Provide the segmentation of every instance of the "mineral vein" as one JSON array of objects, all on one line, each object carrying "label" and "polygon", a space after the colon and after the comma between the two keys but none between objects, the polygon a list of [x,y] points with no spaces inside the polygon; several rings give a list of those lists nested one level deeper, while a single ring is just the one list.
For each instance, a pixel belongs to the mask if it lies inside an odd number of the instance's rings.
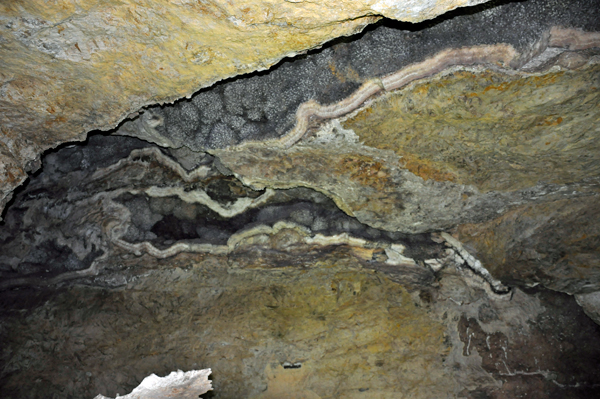
[{"label": "mineral vein", "polygon": [[107,176],[119,170],[125,166],[144,159],[145,158],[150,158],[166,168],[178,174],[184,182],[190,182],[207,177],[210,168],[207,166],[201,166],[189,172],[184,169],[180,164],[167,156],[159,149],[155,147],[150,147],[146,148],[138,149],[132,151],[128,157],[120,160],[114,164],[95,172],[91,179],[92,180],[98,180]]},{"label": "mineral vein", "polygon": [[486,268],[482,264],[482,263],[473,256],[466,250],[464,248],[460,242],[449,234],[445,232],[441,232],[440,235],[454,250],[458,256],[457,263],[465,263],[474,272],[483,278],[490,286],[496,294],[505,294],[510,293],[510,289],[494,278]]},{"label": "mineral vein", "polygon": [[278,140],[278,144],[286,148],[290,147],[297,142],[305,135],[311,119],[328,119],[340,117],[357,109],[369,99],[380,93],[398,89],[416,80],[432,76],[450,67],[460,65],[469,65],[490,63],[508,65],[514,58],[517,52],[509,45],[501,44],[490,46],[479,46],[467,48],[445,50],[433,57],[422,62],[413,64],[385,77],[372,79],[366,82],[350,96],[336,103],[328,105],[322,105],[313,100],[303,103],[298,109],[296,115],[296,125],[291,131]]},{"label": "mineral vein", "polygon": [[[306,133],[312,119],[319,120],[337,118],[356,110],[364,105],[366,101],[381,93],[399,89],[415,81],[435,75],[449,68],[458,66],[491,65],[505,69],[511,68],[525,64],[529,60],[524,60],[525,54],[519,54],[510,44],[497,44],[445,50],[424,61],[412,64],[396,72],[381,78],[375,78],[366,82],[350,96],[336,103],[323,106],[314,100],[308,101],[300,105],[296,113],[296,123],[293,129],[278,139],[270,143],[287,148],[298,142]],[[600,33],[554,27],[540,44],[540,52],[549,47],[554,47],[571,50],[582,50],[594,47],[600,47]]]}]

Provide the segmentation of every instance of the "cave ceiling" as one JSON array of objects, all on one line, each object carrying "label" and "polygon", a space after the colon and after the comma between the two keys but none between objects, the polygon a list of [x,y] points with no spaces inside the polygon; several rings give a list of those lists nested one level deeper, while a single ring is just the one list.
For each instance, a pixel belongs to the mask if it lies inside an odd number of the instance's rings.
[{"label": "cave ceiling", "polygon": [[[210,367],[215,373],[215,397],[290,398],[564,397],[577,398],[600,396],[600,9],[600,0],[454,1],[226,1],[126,2],[23,1],[0,4],[0,193],[3,212],[0,227],[0,336],[7,344],[1,353],[0,388],[14,397],[42,397],[47,388],[61,397],[112,395],[136,387],[147,374]],[[23,379],[45,382],[23,390]]]},{"label": "cave ceiling", "polygon": [[24,181],[27,172],[37,169],[40,153],[63,142],[82,140],[89,131],[96,129],[108,130],[144,105],[168,103],[229,77],[269,68],[280,60],[317,47],[334,38],[353,34],[384,16],[402,21],[417,22],[433,18],[447,11],[484,2],[486,0],[390,1],[363,0],[310,2],[277,0],[211,1],[82,1],[66,0],[52,1],[25,0],[2,2],[0,6],[0,103],[2,130],[2,145],[0,152],[2,190],[0,198],[2,208],[15,187]]}]

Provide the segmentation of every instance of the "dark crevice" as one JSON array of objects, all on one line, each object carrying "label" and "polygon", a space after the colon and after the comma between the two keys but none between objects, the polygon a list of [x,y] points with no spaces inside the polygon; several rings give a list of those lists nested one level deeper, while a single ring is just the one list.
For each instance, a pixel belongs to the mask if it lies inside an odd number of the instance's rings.
[{"label": "dark crevice", "polygon": [[[160,249],[164,249],[181,240],[197,243],[206,243],[214,245],[225,245],[232,235],[261,225],[272,226],[281,221],[286,221],[304,227],[313,234],[328,236],[346,233],[351,236],[381,243],[401,243],[407,247],[406,255],[417,260],[422,260],[440,257],[442,246],[432,241],[429,234],[406,234],[376,229],[361,223],[339,210],[331,200],[308,189],[281,190],[281,195],[264,206],[250,209],[234,217],[224,218],[204,205],[187,203],[176,197],[152,198],[145,195],[135,195],[127,194],[116,200],[125,205],[132,213],[132,227],[123,238],[132,243],[148,241]],[[319,196],[318,204],[295,196],[310,196]],[[221,202],[223,198],[213,197]]]}]

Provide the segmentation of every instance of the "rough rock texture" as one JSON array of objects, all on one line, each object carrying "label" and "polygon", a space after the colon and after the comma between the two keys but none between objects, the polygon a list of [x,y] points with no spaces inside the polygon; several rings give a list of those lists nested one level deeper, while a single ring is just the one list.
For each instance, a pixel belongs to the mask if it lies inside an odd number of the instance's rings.
[{"label": "rough rock texture", "polygon": [[[481,5],[416,25],[385,21],[352,38],[341,39],[263,72],[225,80],[172,105],[148,107],[109,134],[92,134],[85,144],[64,145],[42,157],[43,168],[16,192],[0,226],[0,389],[4,397],[89,397],[129,392],[149,373],[212,368],[217,398],[588,398],[600,396],[600,310],[599,171],[600,5],[597,0],[532,0]],[[342,24],[324,25],[285,12],[306,8],[316,12],[332,4],[287,1],[269,26],[257,7],[236,15],[234,6],[203,2],[160,5],[162,13],[148,14],[154,3],[112,7],[93,3],[68,11],[51,26],[36,26],[34,21],[49,21],[54,4],[27,10],[22,3],[7,6],[1,52],[17,45],[55,58],[46,64],[74,77],[54,98],[66,104],[53,112],[70,116],[30,136],[3,127],[6,177],[17,183],[25,170],[36,170],[39,150],[58,143],[52,128],[72,138],[84,132],[79,122],[117,121],[126,111],[164,98],[175,86],[183,94],[218,78],[211,72],[228,75],[268,66],[286,53],[318,45],[327,37],[362,28],[384,3],[337,4],[334,11]],[[113,12],[112,24],[126,18],[139,46],[161,39],[161,46],[144,46],[145,55],[129,55],[128,48],[89,47],[83,39],[69,52],[55,45],[61,33],[107,11]],[[194,67],[185,69],[175,48],[182,37],[231,29],[212,43],[236,52],[218,54],[192,45]],[[202,27],[164,10],[194,6],[197,18],[233,17]],[[117,68],[113,74],[83,86],[76,68]],[[165,60],[180,74],[164,84],[168,71],[147,72]],[[26,113],[51,97],[41,95],[16,111]],[[19,76],[2,85],[2,95],[12,95]],[[86,25],[81,37],[102,37],[103,24],[91,32]],[[280,40],[265,40],[264,32],[285,32]],[[22,59],[2,58],[2,63],[24,66]],[[143,25],[149,38],[141,40],[134,32]],[[117,93],[114,102],[102,105],[108,93]],[[35,126],[37,120],[21,118],[22,126]],[[184,21],[175,29],[162,29],[175,20]],[[14,18],[17,9],[35,17]],[[110,41],[125,36],[111,30]],[[70,89],[84,93],[80,102]],[[18,36],[27,25],[32,34]],[[97,109],[85,102],[97,98]],[[134,79],[126,88],[121,78]]]},{"label": "rough rock texture", "polygon": [[[337,208],[330,199],[316,191],[301,188],[289,190],[252,190],[233,177],[222,174],[212,158],[207,155],[204,163],[189,173],[157,148],[147,147],[137,139],[109,136],[94,136],[87,146],[74,146],[61,150],[45,158],[46,168],[17,196],[15,204],[7,214],[0,238],[0,289],[30,284],[45,285],[98,274],[97,261],[117,247],[136,253],[147,253],[163,258],[182,252],[228,253],[244,243],[263,244],[266,248],[284,246],[286,242],[268,239],[282,230],[289,229],[308,243],[360,243],[383,253],[394,245],[407,250],[406,255],[419,261],[440,257],[441,251],[427,235],[409,235],[378,230],[360,223]],[[127,148],[132,152],[128,157],[120,158]],[[423,244],[434,250],[417,248]]]},{"label": "rough rock texture", "polygon": [[[593,63],[576,71],[557,69],[539,73],[491,72],[484,69],[451,70],[446,74],[422,81],[369,103],[347,120],[331,122],[309,139],[288,149],[260,144],[247,144],[236,148],[210,151],[245,183],[257,188],[275,188],[308,187],[330,196],[340,208],[363,223],[385,230],[415,233],[459,227],[460,239],[471,245],[497,278],[526,283],[543,283],[548,287],[570,293],[599,290],[597,225],[598,168],[599,106],[598,88],[594,85],[600,76],[598,65]],[[516,224],[514,214],[519,209],[534,209],[534,221]],[[556,208],[561,216],[551,214]],[[540,275],[531,281],[530,275]]]},{"label": "rough rock texture", "polygon": [[26,173],[37,168],[33,164],[43,151],[64,142],[82,140],[90,129],[111,129],[129,114],[146,105],[167,102],[186,96],[221,79],[270,67],[281,59],[319,46],[329,40],[359,31],[382,16],[413,22],[423,21],[458,7],[481,3],[485,0],[363,1],[340,1],[312,2],[273,0],[219,1],[181,1],[164,3],[160,1],[80,2],[69,0],[52,2],[26,0],[3,3],[0,7],[0,111],[2,127],[0,144],[0,208],[4,207],[11,191],[25,179]]},{"label": "rough rock texture", "polygon": [[518,66],[547,46],[547,37],[552,27],[574,28],[592,32],[599,31],[600,13],[597,0],[581,0],[573,2],[532,0],[486,7],[481,11],[439,18],[430,24],[403,24],[383,21],[352,40],[341,40],[318,51],[281,63],[268,72],[239,77],[194,94],[189,100],[182,100],[171,106],[150,107],[135,121],[124,123],[117,133],[135,136],[175,148],[185,146],[197,151],[225,147],[243,142],[279,137],[293,129],[298,105],[311,99],[323,104],[335,103],[350,95],[365,81],[395,72],[413,63],[421,62],[446,49],[505,43],[513,46],[523,59],[515,61]]},{"label": "rough rock texture", "polygon": [[[507,294],[496,294],[486,279],[471,270],[459,251],[433,234],[409,235],[373,229],[342,213],[327,196],[305,188],[257,192],[243,185],[208,154],[194,171],[184,171],[164,153],[133,138],[94,135],[87,146],[70,146],[46,157],[47,167],[19,195],[7,215],[2,238],[3,266],[0,323],[1,355],[0,386],[5,397],[91,397],[98,392],[111,396],[132,390],[148,373],[165,374],[173,369],[213,368],[214,398],[247,397],[373,398],[486,397],[496,398],[524,396],[582,398],[599,395],[600,329],[569,296],[548,291],[514,288]],[[66,259],[49,265],[46,259]]]},{"label": "rough rock texture", "polygon": [[508,212],[502,216],[481,224],[467,224],[457,228],[457,236],[462,242],[466,243],[496,277],[511,283],[534,285],[541,284],[549,288],[573,294],[582,294],[598,290],[600,282],[600,234],[599,230],[600,213],[597,195],[584,198],[569,200],[562,200],[541,204],[522,206]]},{"label": "rough rock texture", "polygon": [[476,187],[480,192],[501,191],[513,191],[534,186],[540,182],[563,184],[600,176],[600,111],[600,64],[576,71],[555,70],[547,73],[526,76],[512,75],[488,71],[456,71],[429,81],[424,81],[381,100],[344,122],[343,127],[354,131],[366,146],[392,150],[402,157],[401,163],[410,171],[426,180],[449,181]]},{"label": "rough rock texture", "polygon": [[[452,228],[459,225],[486,222],[519,207],[561,200],[589,204],[588,215],[596,215],[594,200],[598,193],[598,55],[600,8],[596,2],[563,2],[531,1],[505,4],[470,15],[458,15],[415,32],[384,25],[366,32],[359,40],[339,43],[294,62],[281,64],[273,72],[229,81],[170,107],[148,109],[137,120],[124,124],[118,133],[136,136],[170,147],[186,146],[194,150],[210,150],[244,182],[256,188],[306,186],[329,195],[343,211],[376,228],[410,233]],[[410,70],[409,63],[419,62],[434,76],[385,95],[371,103],[358,104],[360,110],[348,118],[324,124],[309,99],[322,104],[340,104],[360,91],[360,84],[376,76],[384,85],[391,72]],[[571,268],[578,270],[578,281],[554,271],[546,286],[572,293],[598,289],[596,273],[597,246],[592,239],[588,250],[570,259]],[[427,64],[439,50],[467,46],[482,55],[471,67],[466,57],[439,69]],[[496,245],[484,258],[497,275],[507,279],[509,261]],[[308,136],[317,134],[317,138],[286,150],[274,144],[293,145],[306,131],[299,128],[302,113]],[[278,139],[264,147],[253,144],[227,150],[221,148],[265,138]],[[511,44],[515,53],[497,47],[476,47],[500,42]],[[556,256],[527,270],[547,268]],[[347,112],[334,111],[334,117],[346,117]],[[507,272],[497,270],[504,264]]]},{"label": "rough rock texture", "polygon": [[[593,397],[599,394],[600,327],[585,316],[572,297],[547,291],[516,291],[506,298],[488,293],[475,277],[450,265],[436,274],[437,284],[423,284],[400,278],[395,282],[373,269],[379,262],[366,262],[353,255],[352,247],[307,247],[298,243],[281,251],[258,251],[250,246],[226,256],[181,254],[168,260],[128,257],[123,253],[106,261],[128,279],[121,289],[91,289],[83,286],[51,291],[26,291],[27,301],[18,290],[2,295],[2,391],[5,398],[63,397],[92,397],[98,390],[109,396],[132,389],[150,372],[162,375],[173,369],[213,368],[214,398],[252,397],[261,398],[390,398],[517,397],[521,396],[578,398]],[[420,266],[404,266],[418,270]]]}]

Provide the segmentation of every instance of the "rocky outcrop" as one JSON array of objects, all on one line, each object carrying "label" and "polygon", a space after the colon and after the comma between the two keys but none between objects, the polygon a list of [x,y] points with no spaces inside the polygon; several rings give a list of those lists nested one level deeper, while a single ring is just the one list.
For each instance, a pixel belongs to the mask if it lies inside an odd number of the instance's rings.
[{"label": "rocky outcrop", "polygon": [[[598,270],[598,247],[596,225],[599,166],[598,89],[594,84],[600,73],[595,60],[600,43],[600,34],[554,28],[534,58],[526,59],[507,46],[465,48],[445,51],[419,64],[415,64],[380,79],[367,82],[347,98],[326,107],[309,101],[298,108],[296,126],[278,140],[210,151],[244,183],[256,188],[308,187],[330,196],[341,209],[365,224],[385,230],[412,233],[458,228],[460,239],[471,245],[498,278],[530,284],[541,282],[550,288],[570,293],[580,293],[599,289]],[[534,220],[515,222],[514,213],[536,208]],[[567,59],[579,59],[574,71],[562,64]],[[502,60],[506,66],[518,61],[523,65],[513,70],[496,64]],[[317,120],[331,120],[320,129]],[[561,216],[553,216],[551,209],[560,209]],[[528,240],[518,241],[523,234]]]},{"label": "rocky outcrop", "polygon": [[[47,168],[18,195],[17,203],[7,215],[2,235],[0,262],[2,274],[1,289],[23,286],[43,286],[60,284],[74,279],[91,278],[105,274],[99,264],[114,250],[122,249],[136,255],[146,254],[163,259],[182,253],[197,253],[228,254],[248,245],[258,245],[265,248],[288,247],[281,235],[291,234],[292,240],[311,245],[352,245],[365,247],[365,257],[377,255],[391,264],[403,263],[405,254],[411,256],[409,263],[442,256],[440,246],[424,235],[418,236],[378,230],[361,223],[339,210],[329,198],[317,191],[304,188],[288,190],[253,190],[231,176],[222,173],[223,166],[209,156],[194,171],[187,171],[160,150],[136,139],[97,136],[93,138],[88,146],[78,146],[62,150],[46,159]],[[110,148],[131,149],[130,156],[120,159]],[[94,159],[93,166],[81,170],[82,161]],[[426,273],[422,278],[431,279]]]}]

